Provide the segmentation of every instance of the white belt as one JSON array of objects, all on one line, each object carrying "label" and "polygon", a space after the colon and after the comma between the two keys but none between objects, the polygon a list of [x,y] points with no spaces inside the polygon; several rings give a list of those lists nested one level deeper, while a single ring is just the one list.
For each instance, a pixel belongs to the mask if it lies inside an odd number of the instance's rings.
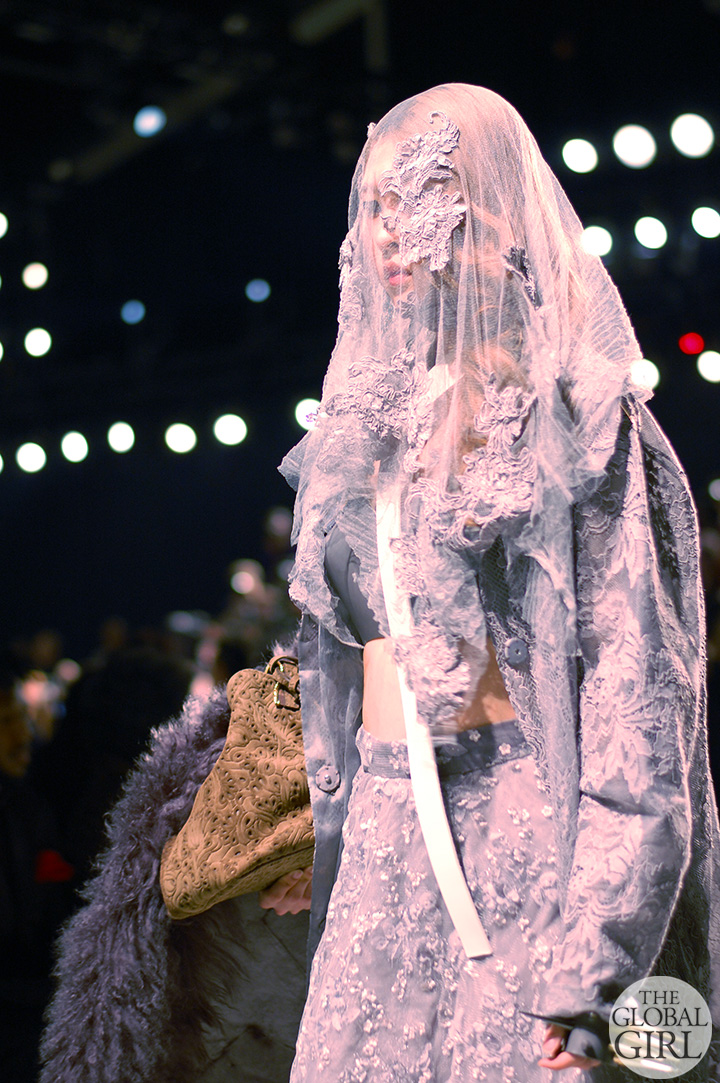
[{"label": "white belt", "polygon": [[[470,958],[490,955],[492,950],[476,909],[460,864],[448,821],[442,794],[432,740],[427,728],[418,720],[416,696],[407,685],[402,669],[397,667],[407,740],[410,777],[419,821],[431,865],[444,901],[466,954]],[[397,637],[411,633],[412,621],[408,599],[398,592],[389,540],[400,536],[398,505],[377,493],[377,526],[379,567],[391,636]]]}]

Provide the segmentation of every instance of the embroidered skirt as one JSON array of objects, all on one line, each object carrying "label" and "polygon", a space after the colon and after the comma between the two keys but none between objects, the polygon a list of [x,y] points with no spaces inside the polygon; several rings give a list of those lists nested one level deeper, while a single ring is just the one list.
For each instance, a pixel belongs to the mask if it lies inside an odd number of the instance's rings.
[{"label": "embroidered skirt", "polygon": [[[560,930],[551,808],[539,789],[531,752],[515,722],[504,722],[461,734],[460,746],[443,746],[438,752],[439,771],[450,823],[465,873],[494,953],[479,960],[467,960],[437,889],[417,819],[404,742],[381,742],[361,728],[357,739],[362,765],[355,779],[343,835],[344,849],[322,939],[314,960],[290,1083],[413,1083],[482,1080],[498,1083],[546,1081],[551,1073],[537,1066],[543,1024],[521,1013],[536,1009],[536,996],[550,976],[553,947]],[[591,1079],[590,1074],[573,1070],[562,1072],[564,1083]]]}]

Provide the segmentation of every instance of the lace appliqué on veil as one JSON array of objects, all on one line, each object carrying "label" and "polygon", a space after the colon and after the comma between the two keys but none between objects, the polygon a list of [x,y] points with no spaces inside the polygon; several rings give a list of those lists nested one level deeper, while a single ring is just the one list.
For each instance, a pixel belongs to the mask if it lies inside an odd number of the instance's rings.
[{"label": "lace appliqu\u00e9 on veil", "polygon": [[495,377],[490,377],[485,388],[485,399],[475,420],[475,431],[486,440],[486,444],[475,449],[463,458],[467,468],[459,480],[466,504],[472,508],[479,527],[489,519],[500,519],[530,510],[537,473],[537,459],[529,446],[519,446],[534,399],[533,395],[512,384],[500,390]]},{"label": "lace appliqu\u00e9 on veil", "polygon": [[364,357],[349,367],[348,392],[334,395],[327,403],[325,412],[329,416],[347,413],[358,419],[364,426],[381,438],[390,435],[400,439],[407,427],[409,402],[417,380],[414,353],[404,349],[399,351],[387,362],[370,357]]},{"label": "lace appliqu\u00e9 on veil", "polygon": [[489,529],[496,533],[507,520],[519,521],[531,510],[538,473],[536,453],[530,445],[522,442],[535,397],[532,393],[513,385],[501,389],[495,377],[490,375],[485,388],[485,399],[473,423],[478,445],[462,458],[466,469],[458,477],[458,491],[440,494],[434,485],[428,512],[429,520],[438,536],[447,537],[448,521],[452,519],[451,536],[454,543],[463,547],[477,543]]},{"label": "lace appliqu\u00e9 on veil", "polygon": [[339,259],[340,277],[339,281],[340,289],[340,301],[338,315],[338,323],[341,325],[362,320],[364,313],[364,308],[362,294],[360,287],[360,273],[352,269],[352,263],[354,247],[352,239],[348,235],[343,242],[340,248]]},{"label": "lace appliqu\u00e9 on veil", "polygon": [[466,209],[459,192],[449,192],[444,184],[454,176],[453,164],[449,154],[459,145],[460,129],[442,112],[432,111],[428,117],[434,127],[399,144],[392,168],[383,173],[379,183],[381,195],[395,194],[398,198],[397,223],[401,239],[401,259],[407,265],[427,260],[430,271],[442,270],[450,262],[453,230],[465,219]]}]

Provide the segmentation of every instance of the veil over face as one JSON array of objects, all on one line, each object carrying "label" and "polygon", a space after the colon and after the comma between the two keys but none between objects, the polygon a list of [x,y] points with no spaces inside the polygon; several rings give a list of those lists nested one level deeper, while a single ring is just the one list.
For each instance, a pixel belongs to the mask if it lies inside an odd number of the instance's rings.
[{"label": "veil over face", "polygon": [[[397,657],[418,700],[419,715],[434,729],[443,730],[467,703],[487,660],[485,622],[477,587],[477,561],[501,536],[509,583],[514,561],[527,557],[552,581],[565,601],[570,628],[574,607],[571,504],[597,487],[616,444],[622,398],[639,391],[630,384],[630,367],[641,355],[622,302],[601,261],[583,250],[581,223],[518,113],[494,92],[462,83],[433,88],[396,106],[371,130],[354,175],[349,206],[349,231],[341,249],[339,332],[324,384],[316,426],[286,458],[280,469],[298,490],[294,534],[298,552],[290,591],[296,603],[346,643],[355,642],[341,604],[328,587],[323,566],[324,536],[336,522],[360,561],[359,581],[385,635],[389,632],[378,567],[375,510],[378,491],[399,509],[399,528],[392,541],[398,585],[411,607],[413,628],[396,642]],[[521,603],[527,612],[533,605],[531,588]]]}]

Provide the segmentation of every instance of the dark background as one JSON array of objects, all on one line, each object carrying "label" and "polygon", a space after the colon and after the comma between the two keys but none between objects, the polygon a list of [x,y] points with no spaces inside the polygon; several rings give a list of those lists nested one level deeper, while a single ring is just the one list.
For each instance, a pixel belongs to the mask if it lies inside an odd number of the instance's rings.
[{"label": "dark background", "polygon": [[[523,115],[584,221],[608,224],[616,237],[608,267],[620,287],[645,353],[662,371],[653,407],[679,452],[703,510],[709,481],[720,474],[719,386],[703,382],[676,342],[686,330],[703,333],[708,348],[720,349],[720,241],[701,240],[690,230],[689,215],[697,204],[720,205],[720,150],[699,161],[682,158],[669,143],[668,126],[679,112],[698,112],[719,125],[720,1],[584,0],[583,4],[523,0],[423,3],[400,0],[268,0],[250,3],[107,0],[83,3],[0,2],[0,208],[11,224],[0,244],[0,400],[2,641],[57,627],[73,656],[91,651],[101,619],[116,612],[133,624],[157,623],[171,609],[219,610],[227,593],[227,566],[238,557],[259,556],[261,523],[268,506],[292,499],[275,466],[302,433],[292,415],[298,398],[317,395],[335,334],[338,247],[344,235],[347,192],[367,125],[403,97],[443,81],[479,82],[507,97]],[[646,125],[658,140],[658,158],[647,170],[629,170],[613,158],[610,142],[616,128],[631,121]],[[577,134],[594,140],[602,157],[596,173],[570,174],[559,156],[564,141]],[[669,243],[652,258],[643,258],[631,228],[642,214],[654,214],[668,224]],[[229,409],[241,413],[249,425],[248,439],[237,448],[221,447],[211,434],[213,419]],[[132,133],[133,114],[147,103],[164,106],[170,122],[160,135],[143,141]],[[187,421],[198,430],[198,448],[185,457],[165,449],[162,433],[171,421]],[[104,439],[107,426],[120,418],[136,427],[137,446],[124,457],[111,452]],[[14,450],[27,439],[45,446],[49,464],[35,476],[19,471]],[[67,429],[80,429],[90,441],[90,455],[79,465],[64,461],[58,443]],[[26,331],[37,324],[51,330],[54,348],[43,358],[28,357],[21,344]],[[19,281],[26,262],[45,261],[51,274],[44,289],[31,293]],[[148,315],[136,327],[122,324],[119,307],[131,297],[144,301]],[[268,279],[273,293],[263,305],[248,302],[243,288],[254,276]]]}]

